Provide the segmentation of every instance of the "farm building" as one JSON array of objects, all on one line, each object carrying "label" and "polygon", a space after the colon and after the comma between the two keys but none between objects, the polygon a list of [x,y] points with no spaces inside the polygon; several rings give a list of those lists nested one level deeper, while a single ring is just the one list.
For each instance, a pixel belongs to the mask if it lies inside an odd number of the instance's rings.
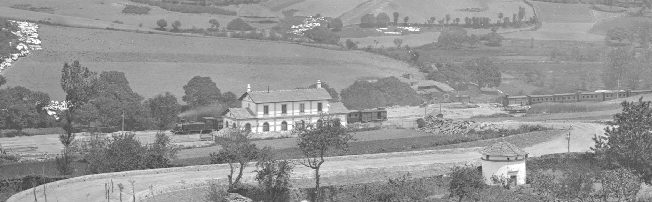
[{"label": "farm building", "polygon": [[291,130],[295,127],[302,127],[309,123],[315,123],[320,122],[320,114],[327,114],[339,119],[341,124],[346,126],[346,117],[349,111],[342,103],[328,103],[331,97],[327,91],[321,87],[321,82],[317,81],[317,88],[313,89],[278,90],[274,91],[252,91],[249,84],[246,91],[239,99],[242,103],[241,108],[228,108],[222,115],[224,128],[239,128],[255,132],[287,131]]},{"label": "farm building", "polygon": [[526,160],[528,156],[528,153],[508,142],[499,142],[481,150],[482,158],[482,174],[485,180],[486,184],[490,185],[494,184],[491,179],[493,175],[501,177],[500,176],[508,178],[510,180],[510,184],[515,185],[521,185],[526,183]]},{"label": "farm building", "polygon": [[507,106],[510,105],[528,105],[547,102],[567,103],[570,102],[595,101],[597,102],[615,99],[619,98],[628,97],[644,94],[652,93],[652,90],[623,90],[617,91],[613,90],[599,90],[601,91],[589,92],[585,92],[569,93],[561,94],[539,95],[512,96],[506,95],[505,96],[503,105]]}]

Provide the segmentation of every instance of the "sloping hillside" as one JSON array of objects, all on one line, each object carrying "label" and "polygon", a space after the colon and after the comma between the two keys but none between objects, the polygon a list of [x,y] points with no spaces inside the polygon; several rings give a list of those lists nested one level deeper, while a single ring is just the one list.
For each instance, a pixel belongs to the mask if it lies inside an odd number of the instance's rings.
[{"label": "sloping hillside", "polygon": [[307,87],[319,79],[340,90],[352,84],[357,76],[399,76],[404,73],[418,74],[416,68],[409,68],[407,64],[382,56],[359,51],[336,51],[279,42],[238,40],[207,37],[191,37],[135,33],[104,30],[42,26],[39,31],[44,50],[34,51],[32,55],[20,60],[3,73],[8,79],[7,86],[23,86],[31,89],[49,93],[53,99],[62,100],[64,96],[59,84],[61,71],[64,63],[79,60],[81,64],[95,71],[124,71],[133,90],[147,98],[168,90],[179,97],[183,95],[182,87],[194,76],[199,75],[211,77],[222,91],[245,92],[247,84],[251,84],[254,90],[275,89],[291,89],[297,87]]}]

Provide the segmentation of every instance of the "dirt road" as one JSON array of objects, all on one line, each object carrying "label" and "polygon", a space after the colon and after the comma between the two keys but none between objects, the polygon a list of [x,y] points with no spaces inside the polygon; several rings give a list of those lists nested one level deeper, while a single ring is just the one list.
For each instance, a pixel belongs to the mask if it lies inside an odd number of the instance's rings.
[{"label": "dirt road", "polygon": [[[224,179],[229,169],[226,165],[208,165],[206,166],[198,166],[113,173],[80,177],[47,184],[47,196],[50,200],[67,201],[105,201],[104,186],[112,180],[115,185],[121,183],[131,190],[130,179],[135,181],[136,198],[141,198],[167,192],[205,186],[205,182],[210,179]],[[407,171],[426,167],[431,174],[436,175],[445,173],[450,165],[441,165],[445,163],[458,163],[478,161],[480,155],[476,152],[481,148],[460,148],[462,149],[439,150],[363,155],[358,155],[335,157],[328,158],[322,169],[322,178],[345,175],[353,180],[375,170]],[[535,124],[561,126],[572,125],[570,148],[571,152],[588,151],[593,144],[591,138],[597,133],[602,135],[604,126],[599,124],[574,122],[531,122]],[[546,154],[567,152],[567,142],[565,133],[559,135],[551,141],[524,148],[532,156],[538,156]],[[293,178],[310,180],[314,175],[311,169],[298,165],[294,171]],[[29,189],[11,197],[7,202],[34,201],[33,189]],[[245,170],[245,181],[251,181],[253,176],[253,166]],[[44,200],[43,185],[37,188],[37,199]],[[124,195],[131,196],[131,191],[126,191]],[[332,184],[337,182],[324,181],[325,184]]]}]

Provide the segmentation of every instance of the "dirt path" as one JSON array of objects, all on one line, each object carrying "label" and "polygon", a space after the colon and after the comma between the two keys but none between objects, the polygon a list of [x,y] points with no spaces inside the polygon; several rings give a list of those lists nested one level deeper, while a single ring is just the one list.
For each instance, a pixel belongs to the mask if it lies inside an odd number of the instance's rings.
[{"label": "dirt path", "polygon": [[[207,166],[198,166],[113,173],[80,177],[48,184],[47,189],[47,195],[50,200],[57,199],[61,201],[105,201],[104,190],[105,183],[112,181],[116,184],[121,183],[130,188],[129,180],[134,180],[137,199],[153,194],[158,194],[167,192],[204,186],[205,181],[211,179],[224,179],[228,171],[228,167],[224,165],[209,165]],[[447,163],[459,163],[479,160],[478,148],[460,148],[462,149],[439,150],[362,155],[345,156],[328,158],[322,169],[322,174],[325,178],[344,175],[352,178],[380,169],[394,171],[406,171],[426,166]],[[572,125],[570,148],[572,152],[583,151],[589,151],[592,144],[591,138],[597,133],[603,133],[604,126],[599,124],[575,122],[571,123],[559,122],[530,122],[536,124],[561,126]],[[555,153],[562,153],[567,151],[567,141],[564,134],[560,134],[551,141],[524,148],[532,156]],[[28,201],[34,200],[33,190],[29,189],[11,197],[7,202]],[[311,179],[313,175],[312,170],[299,165],[294,170],[293,178]],[[251,181],[253,176],[253,166],[245,170],[245,181]],[[444,174],[447,169],[443,164],[439,169],[434,169],[433,174]],[[44,200],[42,186],[37,188],[37,195],[40,200]],[[126,195],[131,196],[131,192],[125,192]]]}]

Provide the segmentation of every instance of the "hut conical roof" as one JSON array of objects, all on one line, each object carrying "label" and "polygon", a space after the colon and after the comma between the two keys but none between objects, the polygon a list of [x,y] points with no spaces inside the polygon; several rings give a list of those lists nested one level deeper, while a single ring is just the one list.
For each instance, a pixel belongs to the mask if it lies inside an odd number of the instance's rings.
[{"label": "hut conical roof", "polygon": [[523,156],[527,154],[529,154],[520,148],[508,142],[499,142],[484,148],[479,152],[484,155],[505,156],[514,156],[519,155]]}]

